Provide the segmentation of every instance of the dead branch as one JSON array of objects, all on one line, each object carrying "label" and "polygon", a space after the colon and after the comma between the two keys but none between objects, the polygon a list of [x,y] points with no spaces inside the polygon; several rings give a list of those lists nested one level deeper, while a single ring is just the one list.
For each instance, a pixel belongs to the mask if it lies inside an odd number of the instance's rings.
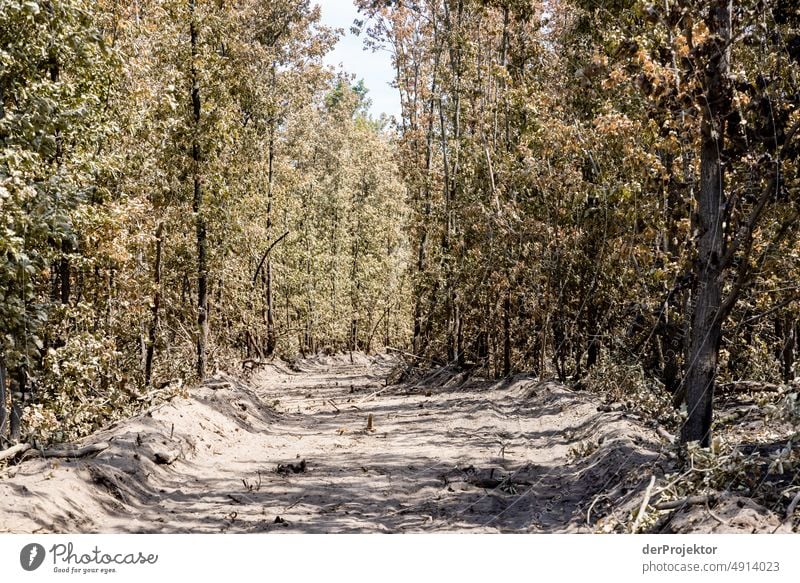
[{"label": "dead branch", "polygon": [[287,230],[284,234],[271,243],[264,253],[257,267],[253,277],[253,285],[255,285],[257,281],[258,276],[263,266],[265,261],[274,247],[289,235],[290,231]]},{"label": "dead branch", "polygon": [[631,532],[635,534],[643,517],[652,495],[652,491],[655,484],[656,478],[653,474],[647,487],[640,507],[636,518],[632,526]]},{"label": "dead branch", "polygon": [[791,518],[800,502],[800,491],[794,497],[790,503],[787,509],[786,514],[786,518],[787,520]]},{"label": "dead branch", "polygon": [[737,380],[732,382],[720,383],[717,385],[719,389],[726,391],[755,392],[780,392],[786,389],[788,385],[781,385],[758,381]]},{"label": "dead branch", "polygon": [[0,461],[12,458],[19,454],[24,452],[30,450],[32,446],[27,443],[20,443],[0,452]]},{"label": "dead branch", "polygon": [[748,415],[749,413],[759,410],[759,408],[756,404],[748,406],[737,408],[719,417],[716,422],[719,424],[725,424],[730,423]]},{"label": "dead branch", "polygon": [[101,452],[111,446],[108,442],[99,442],[99,443],[87,445],[79,448],[67,447],[52,448],[43,450],[33,450],[34,455],[40,455],[45,458],[80,458]]},{"label": "dead branch", "polygon": [[674,443],[676,439],[676,436],[672,434],[659,425],[656,429],[656,433],[661,437],[670,443]]},{"label": "dead branch", "polygon": [[586,520],[587,525],[592,526],[591,519],[591,515],[592,511],[599,500],[604,499],[608,500],[611,498],[605,494],[601,493],[594,497],[592,502],[587,511]]},{"label": "dead branch", "polygon": [[712,495],[707,495],[703,496],[691,496],[677,500],[668,501],[655,504],[653,508],[660,511],[665,510],[672,510],[685,507],[685,506],[702,505],[708,504],[715,501],[716,497]]}]

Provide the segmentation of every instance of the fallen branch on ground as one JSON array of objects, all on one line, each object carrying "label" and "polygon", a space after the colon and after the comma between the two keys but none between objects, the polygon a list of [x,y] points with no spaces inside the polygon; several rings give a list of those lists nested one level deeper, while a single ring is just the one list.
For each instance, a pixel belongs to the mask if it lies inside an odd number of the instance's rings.
[{"label": "fallen branch on ground", "polygon": [[676,436],[672,434],[659,425],[656,429],[656,433],[660,436],[666,440],[671,443],[675,442]]},{"label": "fallen branch on ground", "polygon": [[20,443],[0,452],[0,461],[12,458],[19,454],[31,449],[32,445],[25,443]]},{"label": "fallen branch on ground", "polygon": [[794,513],[797,507],[800,502],[800,492],[798,492],[792,500],[789,505],[786,512],[786,520],[790,519]]},{"label": "fallen branch on ground", "polygon": [[600,494],[596,495],[587,511],[586,520],[587,525],[592,526],[591,519],[591,514],[594,507],[597,502],[602,499],[610,500],[610,497],[605,494]]},{"label": "fallen branch on ground", "polygon": [[712,503],[716,500],[716,497],[712,495],[706,495],[702,496],[691,496],[681,499],[658,503],[652,506],[653,508],[660,511],[663,510],[671,510],[681,508],[685,506],[700,505]]},{"label": "fallen branch on ground", "polygon": [[653,488],[655,484],[656,478],[653,474],[647,487],[640,507],[636,518],[632,526],[631,532],[635,534],[643,517],[646,509],[649,503],[652,493]]},{"label": "fallen branch on ground", "polygon": [[269,361],[260,360],[249,358],[241,361],[241,367],[246,370],[251,370],[255,369],[259,367],[266,366],[273,364]]},{"label": "fallen branch on ground", "polygon": [[759,410],[761,408],[756,405],[749,405],[751,406],[742,407],[735,409],[719,417],[716,422],[718,424],[725,424],[736,421],[752,412]]},{"label": "fallen branch on ground", "polygon": [[111,445],[107,442],[100,442],[77,448],[53,448],[42,450],[34,450],[30,453],[34,455],[40,455],[45,458],[79,458],[98,453],[103,451]]},{"label": "fallen branch on ground", "polygon": [[721,383],[717,385],[720,390],[725,391],[756,392],[781,392],[790,387],[790,385],[782,385],[758,381],[737,380],[729,382]]}]

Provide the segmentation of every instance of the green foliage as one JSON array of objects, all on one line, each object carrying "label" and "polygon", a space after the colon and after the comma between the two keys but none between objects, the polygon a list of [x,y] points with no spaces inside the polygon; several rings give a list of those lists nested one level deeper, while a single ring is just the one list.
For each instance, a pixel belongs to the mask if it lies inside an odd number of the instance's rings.
[{"label": "green foliage", "polygon": [[109,128],[101,116],[102,96],[115,60],[93,25],[88,2],[76,1],[49,3],[4,1],[0,13],[0,26],[3,51],[0,57],[0,96],[3,102],[0,117],[0,227],[4,232],[0,242],[0,326],[6,333],[0,340],[0,349],[9,367],[29,366],[37,360],[44,345],[49,304],[39,296],[48,284],[51,264],[76,241],[72,215],[96,192],[93,182],[93,151]]},{"label": "green foliage", "polygon": [[[408,323],[404,190],[394,164],[392,136],[367,117],[366,86],[346,83],[322,65],[322,56],[332,47],[336,34],[319,24],[319,11],[295,0],[227,4],[198,0],[193,5],[182,0],[144,0],[133,4],[83,1],[17,2],[3,0],[1,7],[0,110],[0,359],[8,368],[14,407],[23,411],[21,437],[45,442],[76,438],[138,408],[141,394],[175,378],[193,378],[197,344],[198,224],[205,225],[208,250],[206,262],[210,319],[209,368],[234,366],[237,359],[320,349],[375,349],[386,343],[404,344]],[[192,83],[196,78],[202,107],[199,122],[194,117]],[[195,200],[194,177],[201,183],[201,201]],[[193,55],[190,33],[192,22],[197,37]]]},{"label": "green foliage", "polygon": [[[227,367],[239,359],[324,350],[374,350],[388,344],[500,377],[520,370],[575,381],[663,420],[674,420],[668,402],[685,384],[698,291],[700,157],[717,37],[709,31],[711,2],[482,2],[360,3],[367,43],[392,51],[403,112],[395,127],[369,117],[367,87],[322,65],[337,36],[319,22],[319,10],[302,1],[141,0],[135,3],[1,0],[0,17],[0,359],[8,368],[15,408],[25,408],[26,432],[48,441],[74,437],[134,408],[137,395],[176,378],[191,379],[202,340],[200,288],[208,292],[208,369]],[[735,34],[716,109],[725,170],[723,249],[717,281],[723,286],[719,377],[789,382],[795,377],[798,347],[797,60],[798,16],[783,4],[741,3],[731,16]]]},{"label": "green foliage", "polygon": [[637,363],[624,365],[603,357],[596,366],[592,367],[582,382],[584,388],[602,396],[607,403],[621,405],[626,410],[641,415],[647,419],[654,419],[668,427],[675,428],[681,419],[672,404],[672,398],[661,383],[647,376],[641,364]]}]

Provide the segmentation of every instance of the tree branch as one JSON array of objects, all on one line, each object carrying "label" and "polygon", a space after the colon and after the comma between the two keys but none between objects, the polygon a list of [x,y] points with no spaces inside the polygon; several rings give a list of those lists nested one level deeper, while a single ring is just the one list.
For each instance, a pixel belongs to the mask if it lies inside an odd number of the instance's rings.
[{"label": "tree branch", "polygon": [[31,445],[27,443],[20,443],[0,452],[0,461],[12,458],[19,454],[31,449]]},{"label": "tree branch", "polygon": [[266,259],[269,255],[273,248],[285,238],[290,234],[288,230],[277,239],[271,243],[264,253],[258,265],[253,277],[253,285],[255,285],[256,281]]},{"label": "tree branch", "polygon": [[[761,193],[745,224],[739,231],[732,241],[731,245],[725,254],[720,265],[722,271],[731,264],[735,255],[745,243],[748,248],[745,258],[749,255],[749,249],[752,243],[752,234],[761,215],[769,199],[775,188],[779,187],[780,166],[777,173],[771,177],[767,184]],[[778,154],[778,160],[780,160],[791,142],[800,129],[800,122],[796,122],[787,133],[785,140]]]},{"label": "tree branch", "polygon": [[[744,255],[737,270],[737,278],[731,290],[722,303],[717,317],[720,321],[725,320],[732,310],[739,295],[750,274],[750,268],[749,257],[752,250],[752,236],[750,236],[746,246]],[[793,212],[790,217],[783,222],[775,236],[761,255],[760,264],[767,256],[786,235],[789,231],[791,226],[796,223],[798,216],[798,212]]]},{"label": "tree branch", "polygon": [[800,300],[800,295],[793,295],[769,309],[761,313],[751,317],[745,320],[742,324],[747,325],[758,321],[770,315],[784,307],[796,301]]}]

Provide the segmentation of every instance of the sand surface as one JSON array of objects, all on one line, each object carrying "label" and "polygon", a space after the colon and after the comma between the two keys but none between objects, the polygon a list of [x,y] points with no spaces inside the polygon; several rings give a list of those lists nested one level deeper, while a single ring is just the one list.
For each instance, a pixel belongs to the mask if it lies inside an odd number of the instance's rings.
[{"label": "sand surface", "polygon": [[[638,506],[651,473],[661,476],[671,468],[664,439],[634,416],[604,407],[596,397],[523,376],[502,382],[476,381],[445,374],[387,387],[386,380],[397,363],[389,356],[314,356],[290,366],[280,363],[261,367],[247,383],[219,374],[200,387],[89,437],[78,446],[108,441],[107,450],[83,459],[29,459],[0,472],[0,532],[218,533],[283,532],[312,533],[375,532],[597,532],[609,514]],[[691,523],[694,532],[719,528],[719,523],[699,517]]]}]

